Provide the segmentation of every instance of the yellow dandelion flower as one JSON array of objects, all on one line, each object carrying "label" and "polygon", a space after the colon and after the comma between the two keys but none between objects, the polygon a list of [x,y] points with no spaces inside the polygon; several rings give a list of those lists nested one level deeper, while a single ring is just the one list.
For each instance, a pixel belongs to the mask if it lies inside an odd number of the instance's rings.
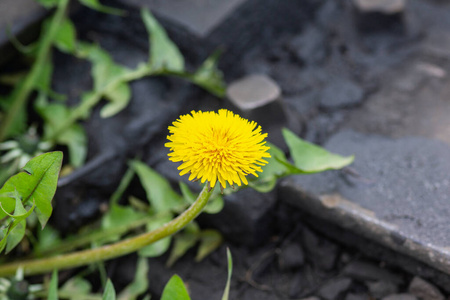
[{"label": "yellow dandelion flower", "polygon": [[212,189],[218,180],[224,189],[227,182],[231,187],[235,182],[239,187],[243,183],[248,184],[246,177],[250,173],[257,177],[257,172],[262,172],[261,167],[268,163],[263,159],[271,156],[267,151],[269,147],[264,145],[267,134],[261,134],[261,128],[254,121],[250,122],[236,114],[225,109],[221,109],[217,113],[212,111],[206,112],[192,110],[191,114],[183,115],[168,128],[171,135],[167,137],[169,142],[164,145],[170,149],[169,159],[174,162],[183,162],[178,168],[180,172],[180,176],[190,173],[189,180],[199,180],[203,183],[208,181]]}]

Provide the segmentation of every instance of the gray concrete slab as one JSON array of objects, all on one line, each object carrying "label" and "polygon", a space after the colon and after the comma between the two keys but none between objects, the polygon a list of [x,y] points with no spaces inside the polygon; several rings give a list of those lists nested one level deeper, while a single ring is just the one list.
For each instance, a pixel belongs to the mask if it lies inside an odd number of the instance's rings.
[{"label": "gray concrete slab", "polygon": [[353,175],[348,172],[329,172],[307,176],[294,176],[283,182],[281,187],[283,200],[322,218],[376,241],[397,251],[414,257],[450,275],[450,225],[448,221],[450,213],[450,146],[442,142],[420,137],[408,137],[395,139],[374,135],[366,135],[352,131],[344,131],[333,136],[325,146],[328,150],[345,155],[355,154],[356,159],[350,170]]},{"label": "gray concrete slab", "polygon": [[193,33],[201,37],[207,36],[213,30],[238,7],[247,0],[193,0],[189,1],[169,0],[128,0],[127,3],[141,7],[147,7],[151,9],[155,12],[163,16],[183,25]]}]

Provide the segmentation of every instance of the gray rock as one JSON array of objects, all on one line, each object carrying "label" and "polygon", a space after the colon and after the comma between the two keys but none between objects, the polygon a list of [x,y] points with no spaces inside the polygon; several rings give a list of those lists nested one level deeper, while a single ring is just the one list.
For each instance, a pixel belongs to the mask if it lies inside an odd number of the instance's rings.
[{"label": "gray rock", "polygon": [[291,271],[299,268],[304,265],[305,260],[305,256],[304,252],[302,248],[298,243],[293,242],[282,246],[279,253],[278,258],[278,263],[280,270],[285,271]]},{"label": "gray rock", "polygon": [[368,294],[363,293],[348,293],[345,298],[345,300],[366,300],[370,299]]},{"label": "gray rock", "polygon": [[349,278],[335,278],[333,279],[332,279],[324,285],[318,290],[317,295],[322,298],[328,300],[335,300],[341,295],[349,289],[353,281]]},{"label": "gray rock", "polygon": [[393,283],[395,285],[400,285],[403,281],[401,277],[393,273],[374,264],[364,261],[357,260],[349,263],[343,270],[343,274],[356,280],[365,281],[384,281]]},{"label": "gray rock", "polygon": [[397,284],[393,282],[382,280],[378,280],[380,281],[370,282],[366,282],[366,284],[369,290],[370,295],[375,298],[379,299],[389,295],[397,293],[399,290],[398,284]]},{"label": "gray rock", "polygon": [[241,79],[230,84],[227,90],[227,95],[231,102],[238,108],[242,110],[249,110],[259,108],[276,101],[281,96],[281,91],[277,83],[265,75],[254,74]]},{"label": "gray rock", "polygon": [[283,184],[283,188],[289,186],[291,190],[285,200],[317,216],[328,220],[402,253],[412,256],[446,273],[450,272],[450,255],[447,248],[450,241],[448,217],[450,213],[450,174],[450,147],[442,142],[423,138],[413,137],[394,140],[378,136],[369,136],[347,131],[333,136],[325,146],[331,151],[344,155],[355,154],[356,159],[347,172],[329,172],[308,176],[298,176]]},{"label": "gray rock", "polygon": [[326,239],[320,237],[305,227],[302,232],[302,242],[305,249],[308,255],[312,262],[320,268],[326,270],[331,270],[335,265],[337,259],[339,255],[340,250],[338,246],[332,242]]},{"label": "gray rock", "polygon": [[215,228],[219,230],[227,240],[240,245],[255,247],[268,240],[272,233],[273,229],[272,225],[274,217],[274,210],[276,202],[276,198],[274,193],[259,193],[252,189],[247,188],[231,194],[224,197],[225,203],[224,208],[218,214],[210,215],[204,214],[198,217],[200,221],[207,226]]},{"label": "gray rock", "polygon": [[298,60],[303,63],[310,64],[315,64],[319,63],[323,61],[326,55],[326,51],[325,36],[323,32],[316,27],[312,26],[308,26],[300,35],[294,37],[288,44],[288,48],[294,56]]},{"label": "gray rock", "polygon": [[330,110],[357,105],[361,103],[364,97],[364,90],[357,84],[355,82],[348,79],[334,79],[325,86],[322,92],[320,100],[320,106],[326,110]]},{"label": "gray rock", "polygon": [[400,294],[392,294],[388,296],[382,298],[382,300],[417,300],[417,297],[411,294],[406,293],[402,293]]},{"label": "gray rock", "polygon": [[443,300],[445,299],[444,295],[440,292],[438,288],[432,284],[417,276],[415,277],[414,277],[410,284],[408,288],[408,292],[413,295],[424,300]]}]

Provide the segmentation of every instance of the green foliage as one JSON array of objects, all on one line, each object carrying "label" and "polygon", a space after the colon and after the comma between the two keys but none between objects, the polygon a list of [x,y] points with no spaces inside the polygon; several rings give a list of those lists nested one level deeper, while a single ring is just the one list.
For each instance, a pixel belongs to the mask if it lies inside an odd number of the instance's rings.
[{"label": "green foliage", "polygon": [[108,279],[108,280],[105,287],[104,293],[102,299],[103,300],[115,300],[116,298],[116,293],[113,285],[110,279]]},{"label": "green foliage", "polygon": [[[283,129],[282,133],[287,144],[294,162],[295,167],[292,171],[292,173],[307,174],[322,172],[328,170],[335,170],[340,169],[352,163],[354,159],[354,156],[345,157],[331,153],[321,147],[302,140],[293,133],[287,129]],[[284,163],[281,159],[280,162]]]},{"label": "green foliage", "polygon": [[175,300],[173,299],[182,300],[189,300],[191,299],[184,284],[182,279],[177,275],[173,275],[169,281],[164,288],[161,300]]},{"label": "green foliage", "polygon": [[[57,181],[62,161],[62,152],[51,152],[35,157],[26,164],[22,172],[10,178],[0,190],[0,203],[1,207],[0,214],[0,219],[4,218],[1,231],[0,252],[6,247],[6,252],[12,250],[22,239],[25,233],[25,229],[26,225],[25,220],[31,213],[35,213],[42,227],[44,227],[52,211],[51,201],[55,193]],[[30,207],[27,211],[24,206]]]},{"label": "green foliage", "polygon": [[58,271],[56,270],[55,269],[52,273],[52,275],[48,291],[48,295],[47,300],[58,300]]},{"label": "green foliage", "polygon": [[153,72],[170,71],[184,71],[184,58],[176,45],[168,38],[167,34],[161,25],[156,20],[148,10],[145,9],[141,11],[141,16],[148,32],[149,31],[150,39],[149,64]]},{"label": "green foliage", "polygon": [[228,274],[227,281],[222,300],[227,300],[229,299],[229,295],[231,279],[233,267],[232,256],[230,251],[227,247],[227,254],[228,270]]}]

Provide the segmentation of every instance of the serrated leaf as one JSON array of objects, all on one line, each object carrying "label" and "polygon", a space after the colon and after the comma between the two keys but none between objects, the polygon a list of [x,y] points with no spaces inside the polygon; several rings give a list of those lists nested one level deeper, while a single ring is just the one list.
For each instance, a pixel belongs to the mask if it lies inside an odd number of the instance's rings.
[{"label": "serrated leaf", "polygon": [[136,300],[138,296],[146,292],[148,288],[148,272],[149,268],[147,259],[143,257],[139,257],[138,259],[136,273],[133,281],[119,294],[118,299],[123,300]]},{"label": "serrated leaf", "polygon": [[227,300],[229,299],[229,295],[231,280],[232,273],[233,269],[233,265],[232,256],[230,251],[227,247],[227,254],[228,270],[228,274],[227,281],[223,296],[222,295],[222,300]]},{"label": "serrated leaf", "polygon": [[189,300],[191,299],[183,282],[181,278],[177,275],[173,275],[165,287],[162,295],[161,300]]},{"label": "serrated leaf", "polygon": [[181,196],[172,189],[169,182],[163,177],[147,165],[139,161],[132,161],[131,164],[132,168],[136,171],[142,185],[146,192],[148,201],[157,214],[158,213],[173,211],[178,212],[183,209],[186,203]]},{"label": "serrated leaf", "polygon": [[116,298],[116,293],[113,285],[110,279],[108,279],[106,284],[104,292],[102,298],[104,300],[115,300]]},{"label": "serrated leaf", "polygon": [[56,34],[54,41],[56,47],[61,51],[67,53],[72,53],[75,51],[76,37],[76,32],[75,27],[71,21],[69,20],[71,19],[66,18],[60,25],[57,33]]},{"label": "serrated leaf", "polygon": [[169,268],[191,248],[197,243],[199,236],[200,229],[196,223],[190,223],[183,231],[179,233],[174,236],[174,243],[168,260],[166,264]]},{"label": "serrated leaf", "polygon": [[[52,208],[51,201],[55,193],[63,156],[62,152],[57,151],[40,155],[30,160],[23,169],[24,171],[10,178],[0,190],[0,194],[9,193],[17,191],[21,197],[24,204],[30,201],[34,201],[36,206],[35,211],[43,229],[52,212]],[[5,211],[10,212],[14,209],[15,201],[8,197],[0,196],[0,201]],[[5,213],[0,210],[0,219],[5,217]]]},{"label": "serrated leaf", "polygon": [[107,118],[112,116],[116,114],[125,108],[128,104],[131,98],[131,92],[130,88],[128,84],[124,82],[118,84],[115,88],[105,93],[105,96],[110,102],[103,107],[100,112],[100,116],[103,118]]},{"label": "serrated leaf", "polygon": [[[165,253],[168,249],[170,245],[172,237],[168,235],[168,237],[162,239],[149,245],[142,248],[138,252],[140,256],[147,257],[156,257],[161,255]],[[171,221],[174,215],[168,213],[157,218],[155,218],[147,224],[147,231],[151,231],[156,229]]]},{"label": "serrated leaf", "polygon": [[54,270],[52,274],[48,292],[48,296],[47,300],[58,300],[58,274],[57,270]]},{"label": "serrated leaf", "polygon": [[193,82],[211,93],[219,97],[224,97],[226,92],[226,85],[224,81],[223,74],[218,68],[217,66],[220,55],[220,51],[216,51],[216,52],[206,59],[200,67],[195,72],[192,77],[192,82]]},{"label": "serrated leaf", "polygon": [[[87,137],[83,128],[81,125],[75,123],[66,129],[63,134],[59,134],[56,138],[55,142],[61,145],[66,145],[69,150],[69,160],[71,165],[75,167],[79,167],[83,165],[87,154]],[[49,104],[44,95],[41,95],[35,103],[35,109],[44,120],[45,121],[44,130],[44,137],[51,136],[54,132],[58,130],[58,126],[71,116],[71,110],[63,104],[53,103]]]},{"label": "serrated leaf", "polygon": [[200,234],[200,243],[195,260],[198,262],[202,260],[208,255],[214,251],[222,244],[223,240],[223,238],[219,231],[213,230],[203,230]]},{"label": "serrated leaf", "polygon": [[147,9],[143,9],[141,12],[141,16],[149,35],[150,45],[149,63],[151,67],[152,71],[162,71],[166,70],[175,71],[184,71],[184,59],[178,48],[169,38],[165,30],[164,29]]},{"label": "serrated leaf", "polygon": [[[107,6],[103,5],[97,0],[79,0],[79,2],[86,6],[90,8],[98,11],[103,13],[117,15],[123,15],[126,13],[123,10]],[[39,0],[41,1],[43,0]]]},{"label": "serrated leaf", "polygon": [[307,174],[320,172],[333,169],[335,170],[340,169],[352,163],[354,159],[354,156],[349,156],[345,157],[340,155],[334,154],[321,147],[308,142],[301,139],[288,129],[284,128],[282,131],[284,138],[288,146],[296,168],[298,169],[298,173],[303,173]]}]

